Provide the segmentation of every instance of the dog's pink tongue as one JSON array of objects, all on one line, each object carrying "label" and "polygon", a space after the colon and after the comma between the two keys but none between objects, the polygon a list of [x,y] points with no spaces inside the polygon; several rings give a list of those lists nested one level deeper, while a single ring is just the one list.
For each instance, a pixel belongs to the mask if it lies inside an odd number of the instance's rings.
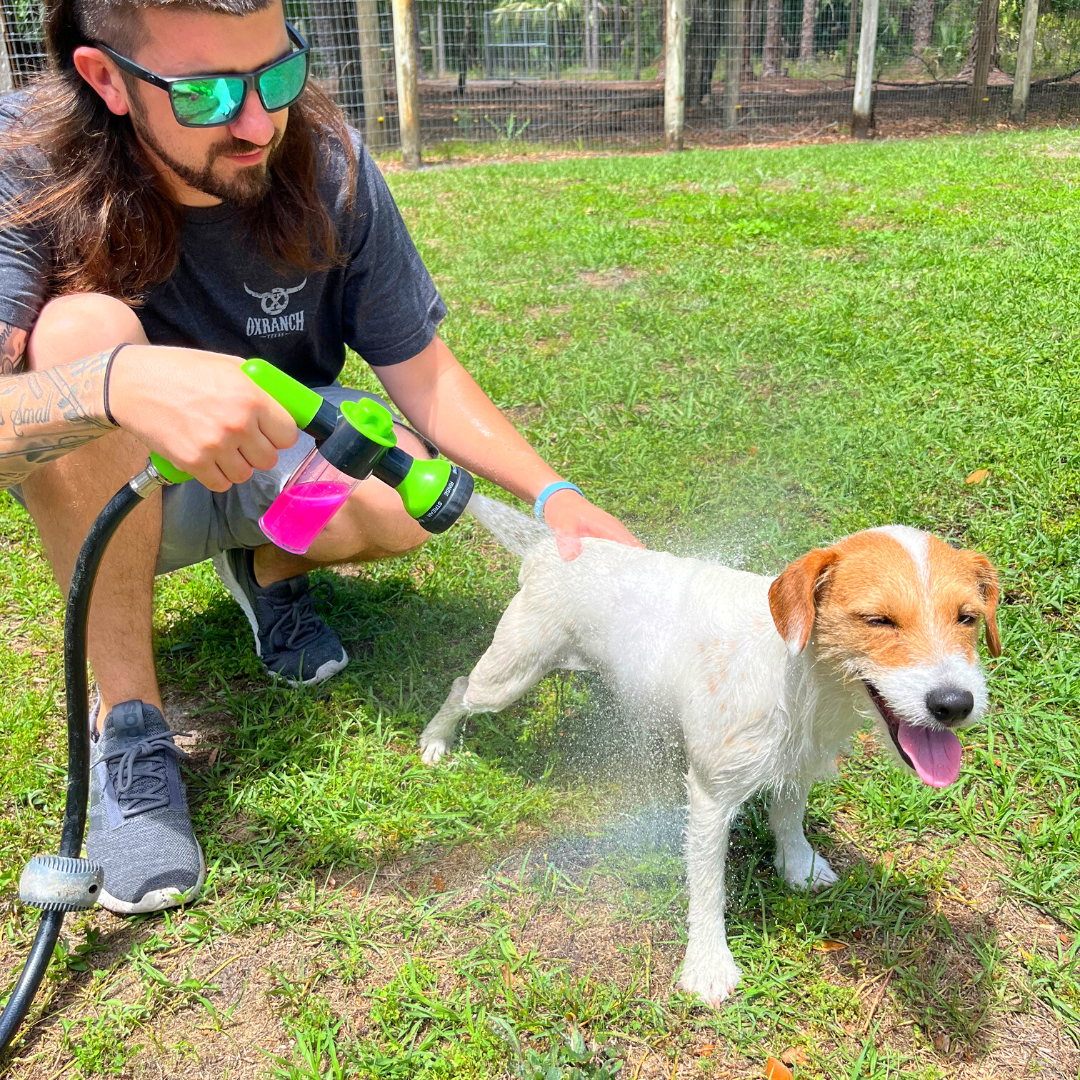
[{"label": "dog's pink tongue", "polygon": [[926,784],[938,788],[948,786],[958,779],[961,761],[961,744],[954,732],[946,730],[934,730],[921,726],[916,726],[900,721],[898,737],[901,746],[914,765],[918,775]]}]

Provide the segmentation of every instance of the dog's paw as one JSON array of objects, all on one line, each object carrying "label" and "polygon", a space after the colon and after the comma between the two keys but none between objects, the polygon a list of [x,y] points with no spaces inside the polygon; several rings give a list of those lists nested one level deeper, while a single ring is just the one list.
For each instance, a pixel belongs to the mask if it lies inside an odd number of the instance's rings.
[{"label": "dog's paw", "polygon": [[809,858],[786,861],[783,866],[777,867],[790,887],[798,891],[816,891],[835,884],[839,879],[825,858],[811,849]]},{"label": "dog's paw", "polygon": [[429,736],[422,734],[420,740],[421,761],[427,765],[434,765],[450,752],[450,743],[448,739],[437,736]]},{"label": "dog's paw", "polygon": [[711,1006],[717,1007],[730,996],[737,986],[741,978],[741,972],[729,950],[725,950],[713,957],[688,958],[684,965],[678,984],[679,989],[698,994]]}]

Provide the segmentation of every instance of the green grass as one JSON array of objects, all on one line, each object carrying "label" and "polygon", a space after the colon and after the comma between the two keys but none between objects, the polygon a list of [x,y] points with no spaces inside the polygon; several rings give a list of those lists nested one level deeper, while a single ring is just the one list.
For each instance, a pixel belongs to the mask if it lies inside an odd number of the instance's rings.
[{"label": "green grass", "polygon": [[[205,565],[175,575],[158,590],[159,659],[167,696],[199,734],[189,786],[212,872],[206,898],[189,911],[123,923],[101,913],[75,920],[11,1070],[13,1076],[96,1075],[459,1077],[762,1076],[766,1054],[801,1049],[799,1075],[820,1077],[1077,1076],[1080,1065],[1080,729],[1077,722],[1080,513],[1077,135],[1037,132],[914,142],[505,164],[392,176],[391,185],[451,311],[444,334],[484,387],[556,466],[652,544],[773,573],[809,547],[871,524],[907,522],[985,551],[1002,570],[1004,657],[990,664],[994,714],[968,733],[961,782],[939,793],[894,770],[871,737],[858,740],[837,781],[814,789],[807,827],[844,877],[820,896],[795,896],[776,881],[761,805],[747,807],[733,841],[729,936],[745,980],[719,1012],[671,989],[686,936],[677,818],[640,807],[643,787],[670,807],[679,797],[672,769],[643,784],[640,758],[596,768],[607,721],[600,688],[581,678],[553,677],[502,717],[477,719],[447,767],[423,769],[414,740],[456,676],[478,658],[515,584],[515,563],[468,523],[409,559],[338,577],[332,616],[355,659],[345,673],[315,694],[278,691],[261,678],[242,617]],[[27,517],[6,499],[0,510],[3,603],[0,879],[6,972],[26,950],[35,918],[14,904],[14,882],[27,855],[55,846],[63,785],[58,598]]]}]

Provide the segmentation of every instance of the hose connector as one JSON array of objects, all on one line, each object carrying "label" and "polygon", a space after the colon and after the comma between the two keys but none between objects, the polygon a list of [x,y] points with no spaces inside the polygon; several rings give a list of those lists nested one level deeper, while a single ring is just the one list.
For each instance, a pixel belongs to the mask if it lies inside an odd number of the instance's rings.
[{"label": "hose connector", "polygon": [[104,871],[101,866],[86,859],[47,854],[34,856],[23,870],[19,884],[20,898],[24,904],[45,911],[70,912],[92,908],[98,901],[103,887]]}]

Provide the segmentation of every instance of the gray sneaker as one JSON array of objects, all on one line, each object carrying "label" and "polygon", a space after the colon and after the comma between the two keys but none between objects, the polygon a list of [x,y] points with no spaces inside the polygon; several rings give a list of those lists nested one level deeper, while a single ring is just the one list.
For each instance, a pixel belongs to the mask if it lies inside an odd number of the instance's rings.
[{"label": "gray sneaker", "polygon": [[318,684],[340,671],[348,664],[349,658],[337,634],[315,612],[313,591],[306,574],[296,576],[263,588],[256,583],[253,564],[254,551],[234,548],[213,558],[215,571],[244,612],[254,633],[256,652],[271,675],[293,686]]},{"label": "gray sneaker", "polygon": [[100,904],[116,914],[127,915],[156,911],[185,903],[197,898],[207,875],[201,849],[193,834],[184,785],[180,777],[178,760],[189,757],[175,746],[172,733],[158,708],[136,700],[117,704],[106,717],[103,732],[93,737],[86,856],[104,867],[105,877]]}]

